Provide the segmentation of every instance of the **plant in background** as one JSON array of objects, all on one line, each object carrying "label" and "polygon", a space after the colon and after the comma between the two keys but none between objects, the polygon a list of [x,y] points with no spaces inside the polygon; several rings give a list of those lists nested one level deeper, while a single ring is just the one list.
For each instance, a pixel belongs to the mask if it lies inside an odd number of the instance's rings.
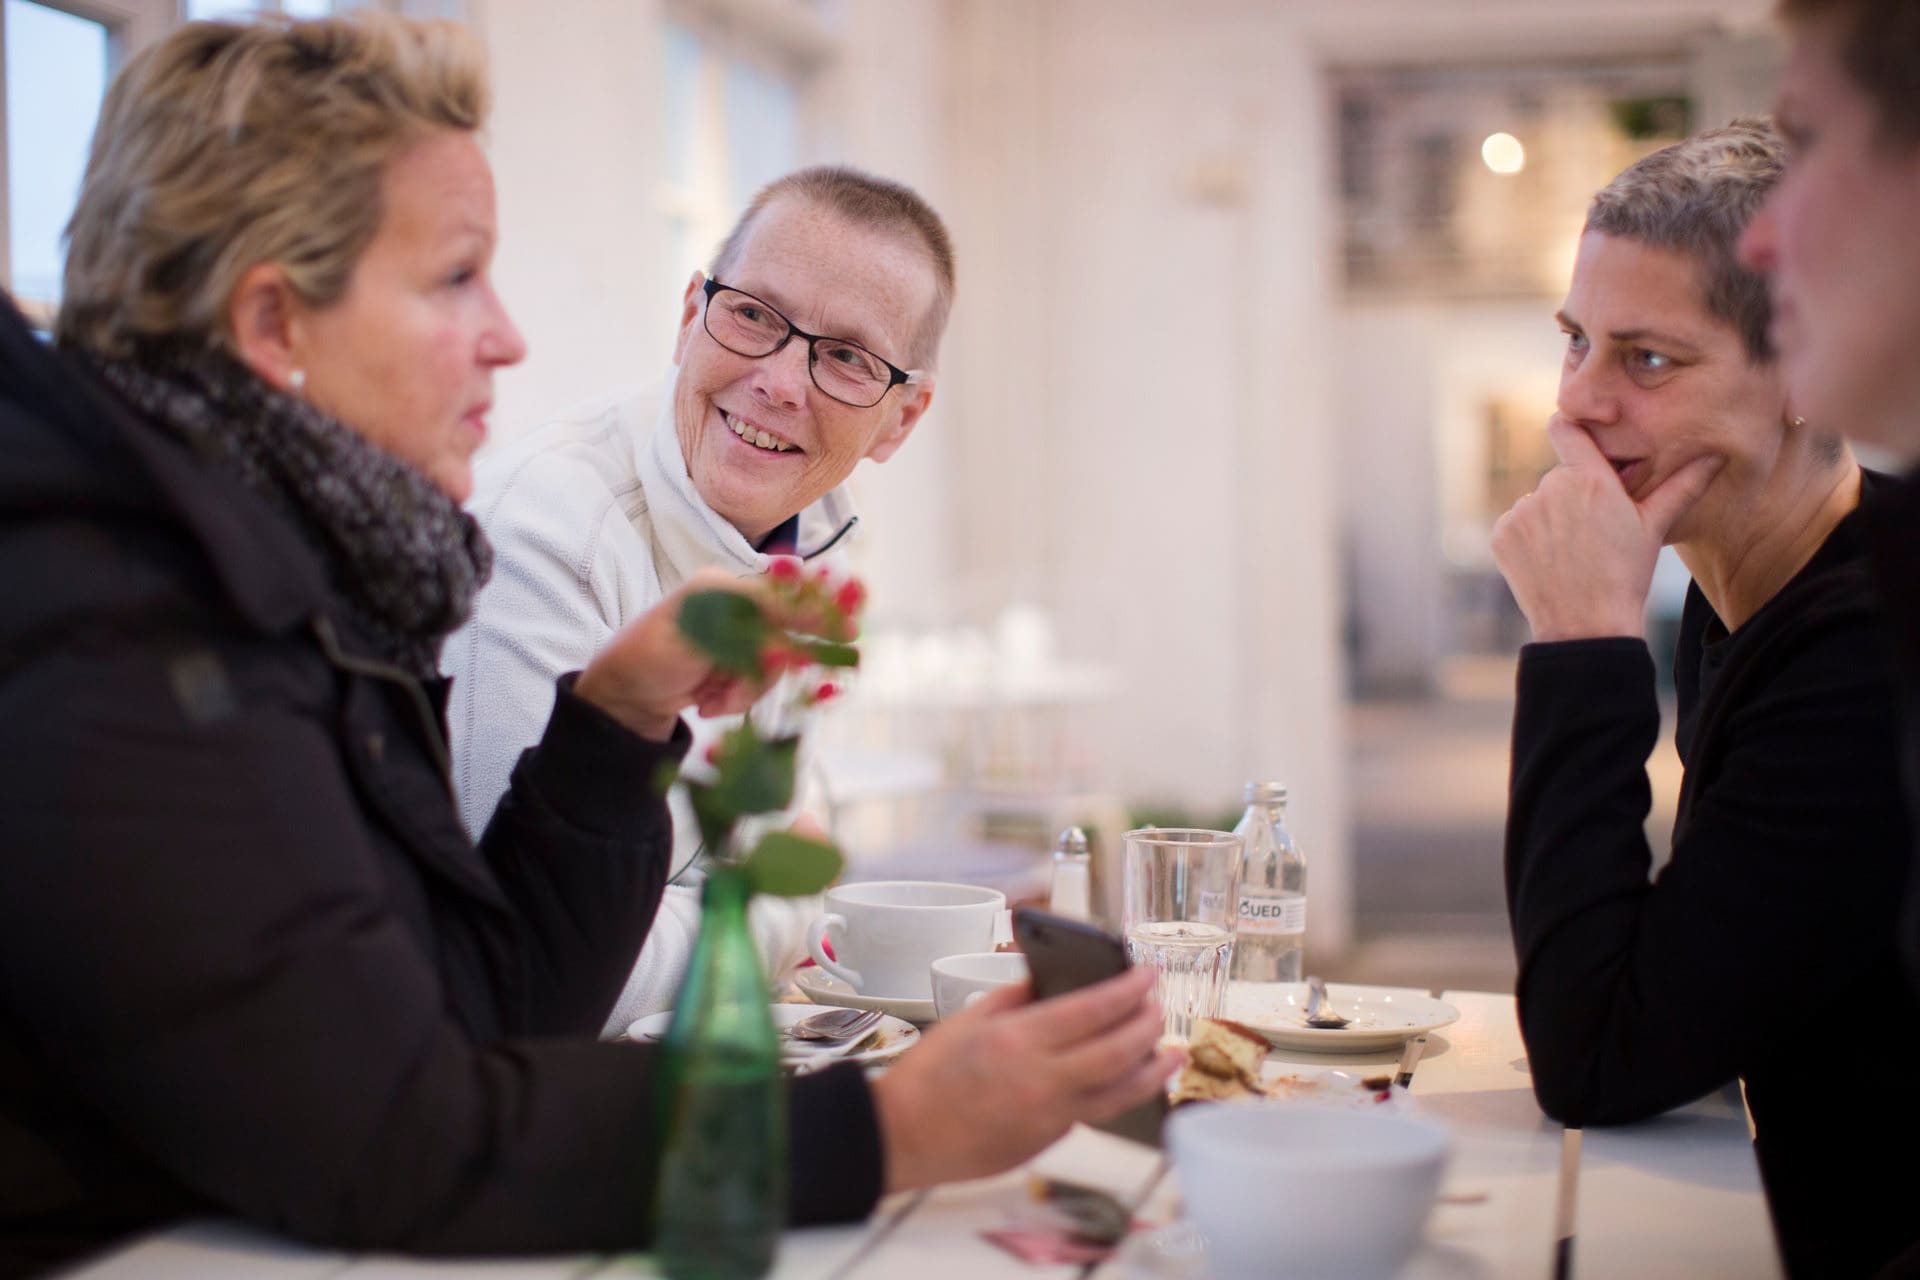
[{"label": "plant in background", "polygon": [[844,859],[833,844],[782,830],[761,830],[757,819],[787,810],[794,796],[800,738],[814,711],[843,691],[832,675],[858,667],[859,651],[848,640],[866,600],[863,586],[850,579],[835,585],[824,571],[808,576],[795,559],[775,558],[767,575],[771,591],[796,615],[810,620],[814,634],[801,634],[774,626],[752,598],[726,591],[695,593],[684,601],[678,621],[683,636],[725,672],[771,682],[753,710],[708,749],[703,773],[683,775],[704,845],[715,857],[741,869],[753,892],[803,897],[824,890],[840,872]]},{"label": "plant in background", "polygon": [[715,862],[703,888],[700,934],[665,1038],[658,1078],[658,1180],[653,1207],[657,1263],[671,1280],[750,1280],[770,1270],[787,1210],[786,1099],[780,1080],[780,1043],[768,1010],[766,978],[747,923],[747,902],[755,892],[795,897],[820,892],[836,878],[844,859],[832,844],[786,831],[761,829],[792,802],[801,732],[815,710],[839,691],[831,675],[857,666],[858,652],[847,640],[865,597],[857,581],[834,586],[825,574],[808,576],[796,560],[774,559],[767,577],[783,616],[806,619],[805,634],[774,625],[754,599],[731,592],[698,592],[684,600],[678,622],[683,635],[725,673],[771,682],[748,716],[716,741],[697,776],[685,777],[701,835]]}]

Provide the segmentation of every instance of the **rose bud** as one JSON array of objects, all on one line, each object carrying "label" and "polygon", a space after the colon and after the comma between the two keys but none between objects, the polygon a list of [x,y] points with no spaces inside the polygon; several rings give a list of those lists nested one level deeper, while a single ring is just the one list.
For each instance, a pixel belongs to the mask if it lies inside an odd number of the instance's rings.
[{"label": "rose bud", "polygon": [[801,562],[795,558],[783,556],[770,557],[766,572],[769,577],[778,582],[798,582],[802,576]]},{"label": "rose bud", "polygon": [[857,613],[864,604],[866,597],[866,590],[859,579],[850,579],[841,585],[835,595],[835,602],[842,612],[850,616]]}]

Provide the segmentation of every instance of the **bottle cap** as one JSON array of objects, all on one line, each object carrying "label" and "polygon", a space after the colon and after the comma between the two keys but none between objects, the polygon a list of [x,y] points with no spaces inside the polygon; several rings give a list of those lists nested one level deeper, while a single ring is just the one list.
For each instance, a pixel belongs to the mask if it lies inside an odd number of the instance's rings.
[{"label": "bottle cap", "polygon": [[1089,843],[1083,830],[1078,827],[1069,827],[1060,832],[1056,844],[1056,855],[1080,857],[1088,855]]},{"label": "bottle cap", "polygon": [[1285,784],[1277,782],[1269,782],[1249,781],[1245,787],[1245,804],[1284,804],[1288,799],[1288,790]]}]

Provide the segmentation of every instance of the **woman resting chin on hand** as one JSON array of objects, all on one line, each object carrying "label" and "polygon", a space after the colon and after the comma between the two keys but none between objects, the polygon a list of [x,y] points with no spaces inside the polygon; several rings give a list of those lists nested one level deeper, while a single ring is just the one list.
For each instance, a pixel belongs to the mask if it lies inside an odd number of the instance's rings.
[{"label": "woman resting chin on hand", "polygon": [[[1780,172],[1785,148],[1764,121],[1742,121],[1660,151],[1628,169],[1594,199],[1559,322],[1568,337],[1552,439],[1561,462],[1495,526],[1493,552],[1534,632],[1519,658],[1505,872],[1519,967],[1517,998],[1536,1094],[1545,1112],[1571,1126],[1637,1122],[1743,1080],[1771,1211],[1790,1271],[1797,1275],[1867,1275],[1920,1234],[1905,1185],[1879,1172],[1920,1144],[1920,1117],[1907,1111],[1862,1124],[1833,1124],[1830,1060],[1815,1038],[1782,1033],[1778,1015],[1840,990],[1889,1015],[1856,1070],[1895,1074],[1920,1051],[1920,1009],[1902,981],[1893,942],[1909,842],[1896,771],[1893,681],[1865,568],[1864,514],[1889,496],[1884,479],[1863,473],[1818,405],[1791,405],[1772,351],[1765,285],[1736,262],[1735,245]],[[1685,769],[1669,861],[1656,877],[1643,825],[1652,799],[1645,770],[1662,718],[1641,621],[1656,556],[1670,542],[1692,574],[1676,658],[1678,752]]]}]

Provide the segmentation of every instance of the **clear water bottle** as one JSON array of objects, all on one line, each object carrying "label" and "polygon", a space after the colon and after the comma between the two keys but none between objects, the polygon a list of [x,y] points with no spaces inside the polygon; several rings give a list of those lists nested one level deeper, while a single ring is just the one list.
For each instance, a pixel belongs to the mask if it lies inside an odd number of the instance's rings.
[{"label": "clear water bottle", "polygon": [[1055,914],[1079,920],[1089,920],[1091,916],[1091,862],[1088,840],[1082,829],[1070,826],[1059,834],[1053,858],[1049,910]]},{"label": "clear water bottle", "polygon": [[1246,811],[1234,830],[1244,841],[1237,933],[1231,975],[1236,980],[1268,982],[1294,982],[1301,981],[1306,914],[1306,869],[1304,856],[1287,831],[1284,816],[1288,793],[1284,784],[1250,781],[1245,788]]}]

